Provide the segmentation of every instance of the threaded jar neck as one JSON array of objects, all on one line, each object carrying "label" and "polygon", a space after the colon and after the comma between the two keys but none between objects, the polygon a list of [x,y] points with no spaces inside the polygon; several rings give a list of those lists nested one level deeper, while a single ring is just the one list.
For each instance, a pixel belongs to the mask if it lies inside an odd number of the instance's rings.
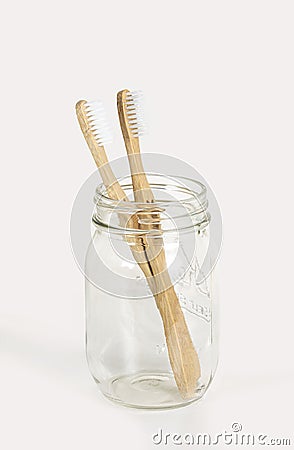
[{"label": "threaded jar neck", "polygon": [[[157,221],[154,225],[158,224],[158,216],[160,216],[161,231],[164,233],[188,230],[196,227],[200,229],[208,225],[210,221],[210,215],[208,209],[207,190],[204,184],[198,181],[183,177],[177,176],[167,176],[151,173],[147,173],[148,180],[154,196],[156,200],[154,203],[139,203],[135,201],[133,191],[131,177],[126,177],[119,180],[121,186],[124,190],[127,196],[127,200],[118,201],[110,198],[104,185],[100,184],[96,189],[94,200],[95,206],[93,216],[93,222],[96,227],[108,228],[108,230],[115,233],[124,234],[132,233],[133,234],[142,233],[142,229],[138,229],[133,227],[132,217],[139,215],[143,225],[144,220],[148,218],[148,225],[152,225],[152,217]],[[145,233],[155,234],[153,229],[148,230],[143,226]]]}]

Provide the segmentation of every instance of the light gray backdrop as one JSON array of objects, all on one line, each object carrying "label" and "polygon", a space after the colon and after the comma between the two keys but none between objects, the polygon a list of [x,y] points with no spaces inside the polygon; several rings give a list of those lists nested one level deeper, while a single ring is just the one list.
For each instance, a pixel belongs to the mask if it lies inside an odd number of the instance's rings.
[{"label": "light gray backdrop", "polygon": [[[166,432],[214,433],[230,430],[232,422],[241,422],[244,431],[265,433],[272,437],[287,437],[293,433],[293,281],[293,128],[294,82],[293,49],[294,35],[293,22],[294,4],[291,0],[203,1],[82,1],[17,1],[3,4],[1,18],[1,92],[1,150],[1,257],[2,263],[0,317],[1,366],[0,375],[1,449],[10,450],[153,449],[151,437],[160,427]],[[185,409],[160,413],[142,413],[113,406],[101,397],[88,372],[84,354],[84,291],[82,275],[77,268],[70,249],[69,226],[71,207],[78,189],[95,168],[81,135],[74,113],[76,100],[102,98],[116,131],[114,145],[108,149],[112,159],[124,154],[116,116],[115,93],[122,88],[141,89],[145,92],[149,133],[142,150],[167,154],[187,161],[207,179],[221,207],[224,225],[224,242],[220,261],[221,323],[220,363],[216,379],[203,402]]]}]

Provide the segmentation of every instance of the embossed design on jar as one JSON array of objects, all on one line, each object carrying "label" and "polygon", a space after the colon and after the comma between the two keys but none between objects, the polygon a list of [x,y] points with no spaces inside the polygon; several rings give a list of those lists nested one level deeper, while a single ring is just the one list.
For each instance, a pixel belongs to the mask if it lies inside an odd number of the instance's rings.
[{"label": "embossed design on jar", "polygon": [[202,304],[197,304],[193,301],[186,297],[183,293],[179,292],[177,292],[178,297],[182,308],[193,314],[197,315],[197,316],[202,318],[208,322],[212,321],[211,320],[211,311],[209,307],[201,305]]}]

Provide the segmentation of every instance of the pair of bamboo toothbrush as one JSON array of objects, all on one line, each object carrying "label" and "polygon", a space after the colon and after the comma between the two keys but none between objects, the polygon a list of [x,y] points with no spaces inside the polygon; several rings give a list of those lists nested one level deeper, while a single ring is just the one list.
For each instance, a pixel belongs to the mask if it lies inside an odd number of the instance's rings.
[{"label": "pair of bamboo toothbrush", "polygon": [[[124,90],[117,93],[117,106],[121,129],[126,147],[131,173],[135,202],[146,204],[146,208],[130,218],[128,222],[128,228],[139,229],[143,231],[140,237],[127,237],[134,258],[145,275],[148,284],[152,292],[162,319],[170,363],[178,389],[182,397],[188,399],[195,396],[197,382],[201,374],[198,356],[191,339],[184,315],[170,278],[167,267],[160,227],[160,212],[148,205],[156,202],[144,170],[140,153],[139,137],[144,131],[144,124],[142,120],[141,101],[141,93]],[[110,198],[120,201],[129,201],[111,169],[104,146],[111,141],[108,127],[101,102],[89,102],[82,100],[76,104],[76,113],[83,134],[100,173],[108,194]],[[147,239],[149,230],[156,230],[156,238]]]}]

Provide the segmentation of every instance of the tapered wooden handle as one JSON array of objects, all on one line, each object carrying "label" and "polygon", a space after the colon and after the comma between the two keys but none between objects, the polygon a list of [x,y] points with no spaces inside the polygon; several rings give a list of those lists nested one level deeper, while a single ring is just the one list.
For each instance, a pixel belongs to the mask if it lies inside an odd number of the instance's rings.
[{"label": "tapered wooden handle", "polygon": [[[150,288],[153,293],[156,303],[162,319],[170,363],[177,386],[183,398],[194,398],[197,382],[201,375],[201,369],[198,355],[194,347],[186,321],[179,301],[166,266],[165,254],[163,248],[157,253],[156,248],[152,244],[146,247],[146,251],[143,255],[146,259],[146,263],[138,263],[145,275]],[[133,253],[136,259],[136,252]]]},{"label": "tapered wooden handle", "polygon": [[197,382],[201,374],[198,356],[194,348],[186,322],[184,315],[173,287],[172,285],[168,290],[155,296],[157,306],[160,312],[163,324],[170,362],[178,388],[183,398],[192,398],[195,394]]}]

